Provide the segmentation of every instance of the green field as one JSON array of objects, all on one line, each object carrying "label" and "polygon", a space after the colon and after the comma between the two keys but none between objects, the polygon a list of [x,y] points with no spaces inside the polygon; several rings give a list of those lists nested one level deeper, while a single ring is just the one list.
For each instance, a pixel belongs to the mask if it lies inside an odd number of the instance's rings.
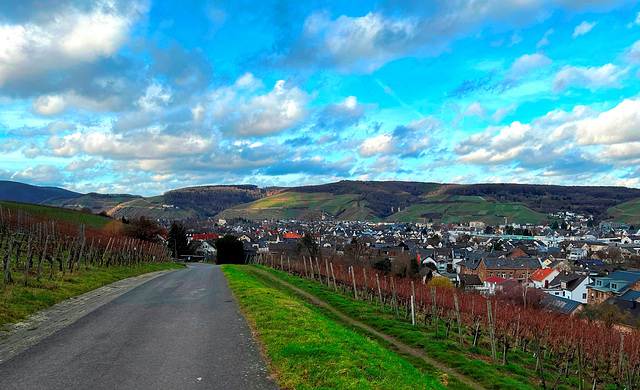
[{"label": "green field", "polygon": [[425,222],[431,219],[445,223],[453,222],[466,223],[473,221],[480,221],[491,224],[504,223],[506,217],[509,223],[537,223],[546,220],[546,215],[534,211],[521,204],[515,203],[500,203],[476,196],[449,196],[437,195],[420,203],[408,207],[386,218],[385,221],[398,222]]},{"label": "green field", "polygon": [[58,221],[68,222],[77,225],[82,224],[95,229],[101,229],[112,219],[100,216],[88,214],[77,211],[55,207],[39,205],[18,203],[5,201],[0,201],[0,205],[4,210],[5,214],[9,210],[13,213],[17,213],[19,209],[36,217],[43,217]]},{"label": "green field", "polygon": [[339,220],[379,220],[367,206],[367,201],[357,201],[357,195],[352,194],[336,195],[329,193],[314,193],[285,192],[268,197],[252,202],[236,206],[221,212],[218,216],[224,218],[235,218],[240,217],[254,220],[275,219],[293,219],[318,218],[322,212]]},{"label": "green field", "polygon": [[[312,306],[282,292],[266,286],[246,272],[247,267],[225,266],[223,269],[233,292],[245,315],[258,335],[280,388],[289,389],[445,389],[436,373],[426,373],[418,369],[407,360],[391,352],[377,343],[328,318]],[[459,384],[454,388],[461,388]]]},{"label": "green field", "polygon": [[640,226],[640,198],[627,202],[623,203],[612,208],[608,209],[609,216],[613,218],[614,221],[628,224],[633,225],[638,229]]},{"label": "green field", "polygon": [[125,202],[109,210],[109,215],[115,218],[119,218],[124,216],[128,218],[134,218],[142,216],[148,217],[154,219],[160,219],[164,218],[171,219],[185,219],[197,216],[197,210],[185,210],[173,207],[164,207],[165,201],[163,195],[146,198],[139,198]]}]

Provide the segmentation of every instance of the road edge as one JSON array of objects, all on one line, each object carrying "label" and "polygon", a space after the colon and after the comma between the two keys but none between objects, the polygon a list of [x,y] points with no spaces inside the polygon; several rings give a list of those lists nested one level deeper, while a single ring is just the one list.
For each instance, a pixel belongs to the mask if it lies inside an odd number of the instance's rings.
[{"label": "road edge", "polygon": [[26,320],[13,324],[8,325],[9,333],[0,333],[0,364],[23,352],[48,337],[116,298],[153,279],[176,270],[176,269],[152,272],[120,280],[85,293],[62,301],[48,308],[40,310],[30,315]]}]

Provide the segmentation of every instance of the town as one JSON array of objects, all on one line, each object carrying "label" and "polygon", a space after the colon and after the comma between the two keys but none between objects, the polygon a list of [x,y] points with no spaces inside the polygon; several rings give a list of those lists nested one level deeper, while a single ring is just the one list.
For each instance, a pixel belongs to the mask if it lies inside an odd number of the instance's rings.
[{"label": "town", "polygon": [[552,224],[540,225],[503,224],[491,226],[479,221],[466,224],[356,222],[319,220],[315,221],[262,221],[256,224],[246,220],[227,221],[223,219],[185,222],[190,243],[188,258],[214,261],[216,252],[215,240],[227,234],[235,235],[243,244],[246,258],[268,254],[287,257],[309,253],[309,241],[317,248],[316,256],[338,256],[349,262],[369,265],[382,270],[386,261],[390,270],[402,276],[410,276],[425,283],[434,278],[447,278],[458,288],[475,290],[485,295],[506,294],[515,290],[531,290],[529,296],[545,309],[571,315],[581,312],[586,305],[595,306],[604,302],[617,308],[618,316],[615,320],[632,327],[638,326],[640,318],[640,234],[635,227],[620,223],[604,222],[595,225],[591,217],[565,212],[549,215]]}]

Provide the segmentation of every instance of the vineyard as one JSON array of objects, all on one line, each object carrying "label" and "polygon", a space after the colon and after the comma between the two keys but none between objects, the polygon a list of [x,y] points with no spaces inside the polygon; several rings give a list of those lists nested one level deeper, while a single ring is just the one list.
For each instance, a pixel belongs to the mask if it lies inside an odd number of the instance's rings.
[{"label": "vineyard", "polygon": [[[40,303],[33,308],[16,314],[7,312],[14,304],[23,305],[25,299],[37,300],[41,298],[35,292],[59,288],[61,283],[81,283],[73,278],[78,272],[102,269],[132,269],[135,273],[146,272],[141,267],[170,261],[170,257],[163,245],[121,236],[116,233],[95,229],[82,224],[78,225],[64,221],[50,219],[42,215],[33,215],[21,209],[9,208],[0,206],[0,281],[4,295],[0,297],[0,320],[17,320],[35,309],[45,307],[56,302]],[[88,288],[96,288],[98,281],[92,280]],[[57,299],[65,299],[61,296]]]},{"label": "vineyard", "polygon": [[398,320],[431,328],[437,336],[439,330],[454,338],[461,348],[471,351],[485,350],[491,361],[507,366],[510,358],[523,352],[534,356],[530,369],[538,376],[541,388],[621,388],[632,389],[638,385],[640,372],[640,331],[623,328],[609,327],[599,322],[589,322],[578,317],[543,311],[537,308],[495,298],[487,298],[475,292],[429,286],[406,278],[395,278],[368,267],[348,266],[339,258],[321,260],[302,257],[296,259],[268,256],[262,256],[255,258],[254,263],[323,284],[328,288],[374,305],[378,305],[394,314]]}]

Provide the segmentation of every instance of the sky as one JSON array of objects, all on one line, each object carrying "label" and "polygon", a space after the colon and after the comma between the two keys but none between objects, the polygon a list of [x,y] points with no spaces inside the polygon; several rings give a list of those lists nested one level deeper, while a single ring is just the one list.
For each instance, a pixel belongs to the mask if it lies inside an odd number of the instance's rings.
[{"label": "sky", "polygon": [[452,183],[519,183],[640,187],[640,1],[610,0],[490,0],[292,1],[10,0],[0,2],[0,179],[64,187],[78,192],[130,193],[148,196],[181,187],[214,184],[255,184],[261,186],[297,186],[347,180],[395,180]]}]

